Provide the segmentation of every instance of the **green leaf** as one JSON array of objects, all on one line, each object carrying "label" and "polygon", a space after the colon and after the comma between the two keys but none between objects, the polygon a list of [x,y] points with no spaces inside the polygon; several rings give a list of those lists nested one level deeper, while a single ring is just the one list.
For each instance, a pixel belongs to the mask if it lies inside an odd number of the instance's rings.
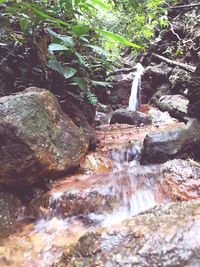
[{"label": "green leaf", "polygon": [[94,45],[87,44],[83,46],[88,47],[94,49],[92,50],[101,55],[103,55],[107,57],[109,56],[107,55],[109,55],[107,51],[106,51],[102,48],[98,46]]},{"label": "green leaf", "polygon": [[87,94],[88,101],[93,105],[96,106],[98,102],[98,100],[96,96],[93,92],[89,91]]},{"label": "green leaf", "polygon": [[109,6],[102,2],[103,1],[97,0],[91,0],[92,3],[93,1],[93,3],[98,5],[102,7],[102,8],[106,10],[110,10]]},{"label": "green leaf", "polygon": [[27,3],[23,3],[23,5],[28,7],[28,8],[32,9],[33,12],[43,18],[51,21],[56,23],[60,25],[67,26],[68,28],[69,24],[59,19],[57,19],[53,17],[38,9],[33,7],[32,5]]},{"label": "green leaf", "polygon": [[56,38],[63,41],[66,45],[71,46],[75,46],[75,45],[74,41],[72,37],[59,34],[58,34],[52,30],[48,28],[46,28],[46,30],[49,34],[55,38]]},{"label": "green leaf", "polygon": [[4,3],[6,0],[0,0],[0,4]]},{"label": "green leaf", "polygon": [[20,27],[23,32],[25,32],[29,27],[30,23],[28,19],[26,18],[22,18],[20,21]]},{"label": "green leaf", "polygon": [[65,67],[61,65],[58,61],[54,60],[50,60],[47,65],[53,70],[58,72],[62,75],[67,79],[73,77],[77,71],[76,69],[69,67]]},{"label": "green leaf", "polygon": [[87,26],[82,26],[76,25],[71,27],[73,32],[78,36],[85,35],[83,34],[89,33],[87,32],[91,29]]},{"label": "green leaf", "polygon": [[68,50],[68,48],[66,46],[54,43],[53,43],[49,45],[48,49],[50,53],[54,52],[55,51],[61,51]]},{"label": "green leaf", "polygon": [[80,64],[86,67],[87,67],[90,65],[86,62],[85,58],[80,54],[81,53],[75,52],[75,54]]},{"label": "green leaf", "polygon": [[125,45],[134,47],[135,48],[142,48],[142,47],[136,44],[129,41],[123,36],[116,34],[115,34],[111,32],[99,29],[96,29],[97,32],[99,32],[106,37],[108,37],[112,39]]},{"label": "green leaf", "polygon": [[85,79],[81,77],[74,77],[73,80],[78,87],[83,91],[86,91],[87,89],[87,83],[86,79]]},{"label": "green leaf", "polygon": [[73,68],[69,67],[63,67],[63,76],[67,79],[71,78],[72,77],[76,74],[77,70]]},{"label": "green leaf", "polygon": [[107,87],[112,87],[111,83],[102,81],[95,81],[93,80],[91,81],[94,86],[98,86]]}]

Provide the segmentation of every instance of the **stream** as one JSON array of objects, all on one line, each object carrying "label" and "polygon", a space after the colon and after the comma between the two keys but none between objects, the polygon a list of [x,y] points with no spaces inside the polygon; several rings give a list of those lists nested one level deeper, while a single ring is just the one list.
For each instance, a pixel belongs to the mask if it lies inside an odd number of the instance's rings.
[{"label": "stream", "polygon": [[[67,176],[53,182],[50,190],[37,198],[32,200],[25,212],[25,217],[20,220],[17,225],[14,225],[7,236],[0,241],[0,266],[21,267],[41,267],[60,266],[56,265],[63,253],[67,251],[76,244],[80,237],[89,231],[95,231],[103,227],[112,228],[113,225],[119,224],[126,219],[163,204],[167,204],[181,200],[188,200],[196,197],[192,191],[195,186],[195,180],[190,188],[186,182],[179,179],[177,173],[180,173],[179,167],[176,160],[171,163],[144,165],[140,165],[140,158],[143,141],[147,133],[161,131],[177,128],[184,124],[171,118],[168,114],[159,112],[158,110],[149,107],[148,113],[153,115],[154,119],[151,125],[134,126],[125,124],[117,125],[105,125],[97,127],[96,132],[99,142],[96,151],[88,154],[81,165],[81,172],[74,175]],[[129,109],[134,111],[138,107],[139,95],[138,91],[140,84],[140,80],[143,70],[142,66],[138,64],[138,70],[135,76],[133,83],[129,104]],[[32,221],[28,219],[35,217]]]}]

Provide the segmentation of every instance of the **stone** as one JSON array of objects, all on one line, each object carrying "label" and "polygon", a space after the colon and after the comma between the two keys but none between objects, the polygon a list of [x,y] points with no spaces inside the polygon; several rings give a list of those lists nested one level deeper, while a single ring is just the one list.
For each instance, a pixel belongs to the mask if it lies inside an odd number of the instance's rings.
[{"label": "stone", "polygon": [[153,85],[150,85],[156,89],[159,86],[164,82],[166,82],[168,77],[172,71],[172,68],[168,66],[169,65],[164,62],[162,62],[158,65],[154,64],[147,67],[144,74],[143,79],[148,81]]},{"label": "stone", "polygon": [[164,84],[160,84],[162,85],[158,87],[157,90],[153,95],[150,100],[151,105],[152,104],[156,104],[158,102],[158,98],[159,100],[161,96],[165,95],[169,95],[173,94],[171,92],[171,85],[168,83],[162,83]]},{"label": "stone", "polygon": [[158,99],[154,99],[154,101],[153,101],[157,108],[158,108],[162,111],[168,111],[171,116],[176,118],[180,118],[180,119],[187,115],[187,113],[189,101],[187,98],[181,95],[163,95]]},{"label": "stone", "polygon": [[62,109],[71,119],[78,127],[84,130],[85,134],[89,137],[90,141],[90,148],[92,149],[96,147],[96,137],[95,132],[91,125],[88,122],[88,121],[83,113],[78,106],[71,102],[65,100],[60,103]]},{"label": "stone", "polygon": [[188,90],[188,82],[190,81],[191,77],[191,76],[188,71],[184,70],[177,66],[173,69],[171,76],[170,75],[169,80],[171,83],[172,87],[172,91],[176,94],[181,94],[186,95]]},{"label": "stone", "polygon": [[96,266],[100,267],[117,266],[139,266],[143,267],[156,266],[163,266],[167,267],[176,266],[184,266],[186,267],[199,266],[199,254],[200,238],[197,234],[200,223],[200,199],[176,204],[164,205],[151,210],[145,213],[126,220],[121,224],[118,224],[108,228],[101,229],[95,232],[89,232],[82,236],[74,247],[64,253],[60,261],[60,266]]},{"label": "stone", "polygon": [[190,100],[188,107],[188,115],[192,117],[196,117],[196,118],[200,119],[200,100],[194,101],[195,100]]},{"label": "stone", "polygon": [[19,198],[9,193],[4,192],[0,192],[0,237],[4,235],[10,226],[16,222],[23,214],[23,208],[22,203]]},{"label": "stone", "polygon": [[119,110],[115,110],[111,119],[110,123],[113,124],[117,123],[122,124],[138,125],[143,124],[149,124],[151,123],[151,119],[150,116],[149,116],[144,113],[137,111],[131,111],[127,109],[117,109]]},{"label": "stone", "polygon": [[143,145],[142,160],[143,163],[154,163],[167,161],[168,159],[172,159],[176,157],[187,157],[192,155],[198,157],[199,157],[200,139],[200,124],[196,119],[190,120],[186,126],[184,126],[166,131],[162,131],[157,133],[151,133],[146,135]]},{"label": "stone", "polygon": [[71,120],[61,109],[55,97],[48,90],[32,87],[20,93],[13,95],[0,98],[0,163],[1,167],[0,178],[0,183],[9,187],[26,187],[34,184],[40,179],[48,176],[55,177],[60,175],[72,168],[79,166],[80,160],[87,151],[89,143],[89,139]]},{"label": "stone", "polygon": [[129,97],[130,96],[132,83],[135,75],[134,72],[131,72],[127,74],[120,74],[113,77],[113,84],[112,88],[109,89],[111,90],[107,90],[105,95],[101,102],[105,104],[109,104],[116,107],[116,106],[121,105],[128,105]]}]

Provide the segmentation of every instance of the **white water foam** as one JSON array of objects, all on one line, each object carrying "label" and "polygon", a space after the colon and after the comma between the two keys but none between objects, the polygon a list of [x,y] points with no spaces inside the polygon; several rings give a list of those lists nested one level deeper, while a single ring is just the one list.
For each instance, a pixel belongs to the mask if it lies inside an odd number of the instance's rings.
[{"label": "white water foam", "polygon": [[136,111],[137,107],[138,107],[138,103],[139,95],[141,87],[141,77],[144,71],[144,69],[141,63],[137,63],[136,66],[136,72],[132,85],[131,92],[129,100],[129,104],[128,109],[132,111]]}]

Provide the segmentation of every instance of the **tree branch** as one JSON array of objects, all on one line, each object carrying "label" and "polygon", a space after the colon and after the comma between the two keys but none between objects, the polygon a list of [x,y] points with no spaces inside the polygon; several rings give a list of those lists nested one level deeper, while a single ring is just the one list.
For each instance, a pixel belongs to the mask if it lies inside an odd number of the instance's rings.
[{"label": "tree branch", "polygon": [[155,53],[152,53],[152,56],[157,58],[167,63],[172,65],[179,66],[179,67],[191,72],[194,72],[195,71],[195,67],[194,66],[183,63],[178,62],[167,58],[162,56]]},{"label": "tree branch", "polygon": [[180,9],[187,8],[191,8],[195,7],[200,6],[200,3],[195,3],[197,4],[191,4],[185,5],[173,6],[169,8],[171,9]]}]

